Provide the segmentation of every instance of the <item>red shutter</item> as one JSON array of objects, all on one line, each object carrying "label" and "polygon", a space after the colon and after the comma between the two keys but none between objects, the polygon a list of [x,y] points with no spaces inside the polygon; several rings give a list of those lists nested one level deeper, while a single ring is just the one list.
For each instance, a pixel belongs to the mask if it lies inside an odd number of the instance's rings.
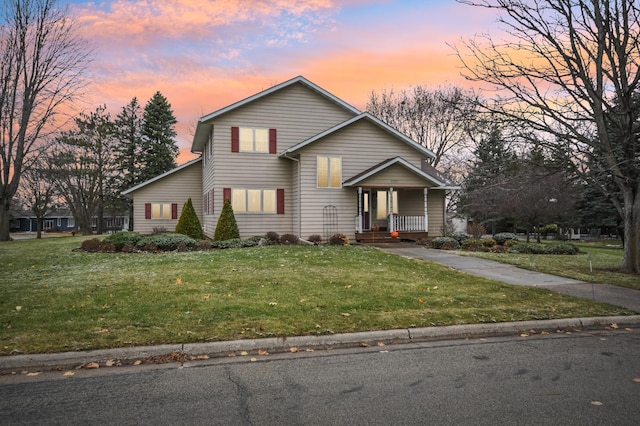
[{"label": "red shutter", "polygon": [[151,205],[150,203],[146,203],[145,206],[145,219],[151,219]]},{"label": "red shutter", "polygon": [[171,206],[171,218],[174,219],[178,219],[178,204],[174,203]]},{"label": "red shutter", "polygon": [[239,152],[239,127],[232,127],[231,130],[231,152]]},{"label": "red shutter", "polygon": [[285,202],[284,189],[277,189],[277,214],[284,214],[285,212]]},{"label": "red shutter", "polygon": [[276,129],[269,129],[269,154],[273,154],[277,153],[277,133]]},{"label": "red shutter", "polygon": [[224,188],[223,191],[223,201],[227,201],[227,200],[231,201],[231,188]]}]

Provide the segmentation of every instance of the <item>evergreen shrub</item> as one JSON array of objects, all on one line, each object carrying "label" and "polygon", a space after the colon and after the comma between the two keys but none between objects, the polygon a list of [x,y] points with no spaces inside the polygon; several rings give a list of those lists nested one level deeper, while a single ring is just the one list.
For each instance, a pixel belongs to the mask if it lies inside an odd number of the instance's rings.
[{"label": "evergreen shrub", "polygon": [[186,235],[196,240],[201,240],[205,238],[201,224],[193,206],[190,196],[184,205],[179,219],[174,232],[181,234]]},{"label": "evergreen shrub", "polygon": [[221,214],[218,220],[213,240],[216,241],[223,241],[233,239],[239,239],[240,235],[238,227],[233,210],[233,209],[229,200],[225,200]]},{"label": "evergreen shrub", "polygon": [[435,237],[431,243],[433,248],[438,249],[443,249],[447,250],[456,249],[460,248],[460,244],[455,238],[449,237]]},{"label": "evergreen shrub", "polygon": [[143,236],[136,232],[123,231],[125,232],[118,232],[110,235],[103,239],[103,242],[110,243],[114,245],[117,251],[123,251],[124,246],[129,245],[135,246],[142,237]]},{"label": "evergreen shrub", "polygon": [[512,240],[516,240],[517,242],[517,236],[513,233],[508,233],[504,232],[506,233],[498,233],[493,236],[493,238],[496,242],[496,243],[500,245],[504,245],[507,241]]},{"label": "evergreen shrub", "polygon": [[195,240],[185,235],[174,233],[166,233],[162,234],[157,234],[146,236],[139,240],[136,245],[139,249],[147,251],[172,251],[180,249],[184,250],[192,250],[197,246],[198,242]]}]

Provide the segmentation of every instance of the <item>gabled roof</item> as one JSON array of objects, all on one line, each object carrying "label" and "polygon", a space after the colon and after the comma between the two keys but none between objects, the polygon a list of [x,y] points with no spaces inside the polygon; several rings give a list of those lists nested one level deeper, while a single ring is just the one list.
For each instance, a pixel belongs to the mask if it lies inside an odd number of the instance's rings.
[{"label": "gabled roof", "polygon": [[299,76],[260,92],[202,117],[198,121],[193,142],[191,152],[201,152],[207,140],[210,127],[207,122],[228,112],[243,106],[292,85],[300,83],[330,100],[331,101],[354,114],[360,114],[359,110],[333,95],[305,78],[301,76]]},{"label": "gabled roof", "polygon": [[173,169],[137,185],[122,192],[122,195],[128,195],[133,192],[142,188],[167,176],[177,172],[186,168],[201,161],[201,157],[198,157]]},{"label": "gabled roof", "polygon": [[285,157],[294,154],[301,149],[323,138],[328,135],[338,131],[360,120],[366,120],[392,135],[396,138],[425,155],[431,158],[435,158],[435,154],[430,150],[419,144],[369,113],[364,112],[358,115],[302,142],[292,146],[278,155],[281,157]]},{"label": "gabled roof", "polygon": [[426,180],[436,185],[436,189],[460,189],[459,187],[451,185],[450,181],[444,180],[438,176],[434,176],[417,167],[401,157],[397,157],[385,160],[362,172],[344,181],[343,186],[349,187],[354,186],[362,182],[372,176],[395,165],[399,165],[405,168],[409,171]]}]

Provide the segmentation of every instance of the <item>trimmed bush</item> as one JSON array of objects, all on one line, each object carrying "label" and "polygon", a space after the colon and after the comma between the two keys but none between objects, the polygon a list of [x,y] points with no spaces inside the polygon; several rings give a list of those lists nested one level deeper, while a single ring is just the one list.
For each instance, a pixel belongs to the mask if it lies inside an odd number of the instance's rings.
[{"label": "trimmed bush", "polygon": [[129,245],[135,246],[142,237],[143,236],[136,232],[130,232],[127,231],[123,232],[118,232],[110,235],[103,239],[103,242],[110,243],[114,245],[117,251],[123,251],[124,246]]},{"label": "trimmed bush", "polygon": [[201,224],[193,206],[190,196],[184,205],[179,219],[174,232],[181,234],[186,235],[196,240],[201,240],[205,238]]},{"label": "trimmed bush", "polygon": [[300,241],[299,240],[297,236],[292,234],[284,234],[280,236],[280,243],[283,244],[296,244]]},{"label": "trimmed bush", "polygon": [[84,240],[81,244],[81,250],[88,252],[92,252],[95,253],[99,252],[106,253],[112,253],[117,251],[116,246],[112,243],[100,241],[98,238],[93,238],[88,240]]},{"label": "trimmed bush", "polygon": [[329,245],[348,245],[349,243],[349,239],[344,234],[338,233],[330,237],[328,241]]},{"label": "trimmed bush", "polygon": [[321,236],[317,234],[313,234],[308,237],[308,241],[315,244],[319,244],[322,240],[322,238]]},{"label": "trimmed bush", "polygon": [[464,240],[460,246],[462,249],[472,251],[477,251],[483,247],[483,244],[481,240],[472,238],[469,238]]},{"label": "trimmed bush", "polygon": [[546,254],[546,248],[540,244],[520,243],[509,248],[508,253],[530,254]]},{"label": "trimmed bush", "polygon": [[481,240],[482,245],[485,247],[490,248],[496,245],[497,244],[495,239],[491,238],[485,238]]},{"label": "trimmed bush", "polygon": [[457,232],[453,232],[449,237],[454,239],[458,242],[459,246],[465,240],[472,238],[472,236],[466,232],[459,231]]},{"label": "trimmed bush", "polygon": [[559,243],[555,244],[547,245],[546,250],[548,254],[561,255],[575,255],[579,253],[579,248],[573,244],[567,243]]},{"label": "trimmed bush", "polygon": [[438,249],[443,249],[447,250],[458,249],[460,248],[460,244],[455,238],[449,237],[435,237],[431,243],[433,248]]},{"label": "trimmed bush", "polygon": [[247,239],[243,239],[237,238],[221,241],[215,241],[211,243],[211,247],[221,249],[236,248],[253,247],[258,246],[260,241],[264,237],[258,236]]},{"label": "trimmed bush", "polygon": [[140,249],[147,251],[172,251],[180,249],[185,250],[190,250],[195,248],[199,242],[185,235],[173,233],[165,233],[163,234],[159,234],[146,236],[139,240],[136,246]]},{"label": "trimmed bush", "polygon": [[272,244],[278,244],[280,241],[280,235],[276,232],[270,231],[266,233],[265,237],[271,245]]},{"label": "trimmed bush", "polygon": [[213,240],[216,241],[223,241],[233,239],[239,239],[240,235],[238,227],[233,210],[233,209],[229,200],[225,200],[221,214],[218,220]]},{"label": "trimmed bush", "polygon": [[513,240],[517,240],[517,236],[513,233],[498,233],[493,236],[493,238],[497,244],[501,245],[505,245],[506,241]]}]

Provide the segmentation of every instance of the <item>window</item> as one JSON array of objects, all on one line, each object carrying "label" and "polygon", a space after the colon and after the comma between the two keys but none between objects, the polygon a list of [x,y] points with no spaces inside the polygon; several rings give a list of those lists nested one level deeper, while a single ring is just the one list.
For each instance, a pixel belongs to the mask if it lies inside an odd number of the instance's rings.
[{"label": "window", "polygon": [[317,184],[318,188],[341,188],[341,157],[327,156],[317,156]]},{"label": "window", "polygon": [[178,219],[177,210],[177,203],[145,203],[145,219]]},{"label": "window", "polygon": [[75,218],[71,217],[69,218],[68,219],[68,225],[66,225],[70,228],[75,227]]},{"label": "window", "polygon": [[276,213],[277,205],[277,201],[276,197],[277,191],[273,189],[231,189],[231,200],[233,209],[235,213]]},{"label": "window", "polygon": [[[388,208],[389,198],[387,191],[377,191],[377,213],[376,218],[380,220],[382,219],[386,219],[389,213],[391,213]],[[392,197],[393,209],[392,213],[397,214],[398,212],[398,192],[394,190]]]},{"label": "window", "polygon": [[231,129],[231,152],[247,152],[277,154],[277,130],[273,128],[269,129],[263,128],[237,127],[233,126]]}]

